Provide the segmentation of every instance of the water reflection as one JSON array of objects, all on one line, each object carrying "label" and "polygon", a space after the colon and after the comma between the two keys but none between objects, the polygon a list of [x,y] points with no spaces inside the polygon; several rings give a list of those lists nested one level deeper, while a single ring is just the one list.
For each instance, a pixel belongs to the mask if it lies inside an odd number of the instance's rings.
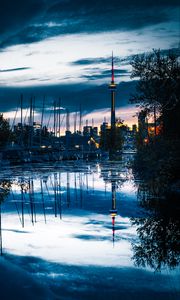
[{"label": "water reflection", "polygon": [[[122,170],[122,165],[118,163],[94,164],[79,165],[66,163],[55,167],[45,166],[40,165],[39,167],[35,165],[31,170],[24,168],[9,169],[9,174],[1,172],[3,190],[1,192],[1,203],[3,201],[3,211],[4,219],[11,214],[13,220],[13,216],[17,216],[22,228],[29,226],[29,222],[34,227],[36,223],[41,222],[42,216],[46,225],[53,217],[63,220],[63,216],[67,216],[68,210],[74,219],[78,213],[86,216],[87,212],[106,216],[102,224],[110,230],[110,226],[104,223],[109,223],[109,219],[108,215],[110,214],[112,221],[111,225],[112,233],[112,241],[115,242],[115,218],[117,214],[116,201],[116,191],[126,179],[128,174],[127,170]],[[82,211],[77,213],[76,209],[80,209]],[[2,241],[1,246],[2,249]]]},{"label": "water reflection", "polygon": [[5,179],[0,181],[0,253],[2,256],[2,220],[1,216],[2,212],[2,205],[5,200],[8,196],[10,192],[11,186],[11,182],[8,180]]},{"label": "water reflection", "polygon": [[[0,260],[0,265],[4,261],[18,265],[24,279],[24,269],[53,292],[53,296],[47,299],[84,299],[128,299],[179,299],[172,296],[172,282],[174,295],[178,294],[178,269],[168,271],[166,266],[173,268],[178,264],[179,259],[178,248],[179,222],[175,215],[176,209],[161,203],[149,201],[149,206],[157,209],[148,209],[146,200],[138,194],[139,201],[137,201],[137,190],[131,170],[127,168],[127,164],[123,162],[81,163],[68,162],[53,166],[49,165],[35,165],[29,170],[24,167],[10,168],[4,172],[0,171],[0,184],[2,217],[3,247],[4,259]],[[10,263],[8,278],[18,278],[18,272],[12,276]],[[162,273],[151,271],[163,268]],[[21,286],[27,286],[21,279]],[[31,288],[31,280],[27,282]]]},{"label": "water reflection", "polygon": [[113,244],[114,246],[115,234],[115,218],[117,215],[116,200],[116,183],[113,179],[111,182],[112,188],[112,209],[111,207],[110,212],[112,219],[112,226],[113,240]]},{"label": "water reflection", "polygon": [[[102,162],[104,163],[78,164],[66,163],[54,167],[38,165],[31,170],[19,168],[10,170],[7,179],[5,173],[1,173],[0,192],[0,233],[2,222],[1,206],[4,210],[5,231],[17,231],[17,224],[14,220],[16,215],[22,227],[30,228],[29,223],[34,228],[37,223],[42,225],[42,221],[47,227],[43,229],[46,235],[54,236],[53,243],[57,243],[57,250],[60,244],[55,236],[61,227],[61,237],[65,244],[62,256],[57,259],[61,261],[66,256],[71,260],[71,255],[69,248],[73,247],[77,253],[74,257],[78,262],[84,254],[80,248],[84,249],[83,241],[87,241],[86,257],[84,261],[93,263],[92,252],[95,258],[94,263],[107,263],[104,253],[99,260],[99,253],[96,249],[99,247],[111,256],[110,264],[120,265],[125,264],[131,265],[131,256],[138,267],[144,267],[149,266],[157,271],[166,266],[173,268],[179,264],[179,253],[178,242],[180,233],[179,222],[176,214],[177,210],[172,205],[168,208],[167,201],[157,207],[157,201],[151,200],[145,201],[145,195],[150,195],[141,186],[138,196],[141,207],[145,208],[142,213],[136,202],[136,190],[128,196],[130,186],[135,189],[131,170],[122,162]],[[61,223],[53,228],[52,217]],[[11,248],[10,242],[6,240],[6,250]],[[35,241],[34,247],[39,247],[39,242]],[[13,249],[21,247],[16,242]],[[42,241],[42,247],[48,247],[46,243]],[[27,244],[27,252],[32,251]],[[2,233],[1,235],[1,253],[2,251]],[[147,203],[149,203],[150,212],[147,211],[148,207]],[[116,249],[112,249],[116,241]],[[96,250],[91,250],[92,244]],[[43,237],[38,235],[38,240]],[[132,246],[133,252],[129,250]],[[56,258],[57,253],[53,254]],[[135,217],[131,218],[134,213]]]},{"label": "water reflection", "polygon": [[[164,201],[158,204],[160,205],[158,207],[156,203],[156,208],[150,210],[149,217],[143,218],[133,218],[132,221],[133,225],[137,226],[138,242],[133,244],[133,253],[134,251],[133,259],[136,265],[144,267],[149,266],[155,270],[158,271],[166,267],[172,269],[179,265],[180,261],[180,247],[179,243],[180,233],[180,225],[178,205],[177,203],[173,201],[169,202],[164,199]],[[146,206],[147,209],[147,203]]]},{"label": "water reflection", "polygon": [[166,267],[173,269],[180,264],[180,247],[179,242],[180,238],[179,199],[177,192],[173,193],[172,190],[165,194],[162,187],[164,186],[163,179],[159,174],[159,181],[150,178],[149,180],[145,179],[138,181],[138,201],[141,207],[145,209],[148,215],[144,218],[133,218],[131,223],[137,227],[137,233],[139,238],[137,242],[133,244],[133,250],[134,252],[133,259],[136,265],[140,267],[148,266],[159,272]]}]

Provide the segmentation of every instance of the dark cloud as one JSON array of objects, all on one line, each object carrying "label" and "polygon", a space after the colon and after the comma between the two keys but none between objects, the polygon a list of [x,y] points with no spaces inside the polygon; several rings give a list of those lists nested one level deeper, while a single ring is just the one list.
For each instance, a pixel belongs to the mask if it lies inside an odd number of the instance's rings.
[{"label": "dark cloud", "polygon": [[10,45],[36,42],[46,38],[64,34],[85,33],[91,33],[118,30],[129,30],[140,29],[150,25],[158,24],[163,22],[168,21],[172,18],[172,9],[176,7],[180,2],[175,0],[170,1],[162,0],[148,0],[144,1],[140,0],[129,0],[125,1],[119,0],[95,0],[88,1],[80,0],[66,0],[56,1],[30,0],[24,1],[16,0],[12,1],[8,0],[1,6],[0,13],[0,28],[1,40],[0,47],[2,48]]},{"label": "dark cloud", "polygon": [[[53,102],[61,97],[63,107],[68,107],[72,112],[78,109],[81,102],[82,106],[82,109],[89,113],[95,109],[110,108],[110,95],[107,85],[95,86],[91,86],[83,84],[72,84],[70,85],[62,85],[46,86],[13,88],[7,87],[0,87],[0,112],[15,110],[20,104],[20,94],[23,93],[24,97],[24,107],[28,107],[31,96],[35,96],[36,102],[36,109],[41,111],[42,107],[42,101],[44,94],[46,97],[46,106],[51,106]],[[136,83],[134,80],[130,82],[121,82],[118,86],[116,100],[116,106],[121,107],[126,106],[130,97],[130,94],[134,92]]]},{"label": "dark cloud", "polygon": [[[73,65],[88,65],[101,64],[105,63],[106,64],[111,61],[112,56],[106,56],[108,57],[103,57],[89,58],[81,59],[74,61],[69,64]],[[128,62],[126,61],[132,58],[132,56],[129,56],[121,58],[116,56],[115,55],[114,60],[115,63],[123,62],[125,62],[123,61]]]},{"label": "dark cloud", "polygon": [[0,10],[0,32],[1,38],[5,36],[5,34],[15,32],[13,31],[19,30],[23,27],[27,25],[35,19],[35,17],[41,13],[44,6],[44,1],[42,0],[25,0],[27,1],[21,0],[7,0],[5,1],[1,1]]},{"label": "dark cloud", "polygon": [[[89,70],[91,73],[92,74],[87,74],[87,73],[81,76],[82,79],[88,79],[89,81],[93,80],[106,79],[106,78],[110,80],[111,76],[111,70],[100,70],[100,68],[98,73],[97,70],[99,69],[95,69],[96,71],[97,72],[93,72],[93,69],[89,69]],[[129,70],[123,69],[116,69],[114,70],[115,76],[116,77],[118,77],[123,75],[124,76],[130,76],[130,74]]]},{"label": "dark cloud", "polygon": [[19,71],[32,69],[29,67],[21,67],[19,68],[5,69],[0,69],[0,73],[5,72],[10,72]]},{"label": "dark cloud", "polygon": [[88,65],[107,63],[108,59],[111,59],[109,58],[99,57],[101,58],[90,58],[82,59],[75,61],[74,61],[69,64],[73,65]]},{"label": "dark cloud", "polygon": [[[91,1],[78,0],[74,1],[64,1],[62,4],[62,1],[58,2],[48,10],[48,17],[52,15],[54,22],[61,22],[63,19],[63,30],[66,26],[67,33],[80,32],[90,32],[107,31],[119,29],[132,29],[141,28],[145,26],[160,23],[169,19],[169,13],[166,9],[166,5],[171,6],[177,5],[177,1],[172,1],[169,5],[168,1],[139,1],[129,0],[125,2],[121,0],[113,0]],[[156,8],[156,11],[153,9]]]}]

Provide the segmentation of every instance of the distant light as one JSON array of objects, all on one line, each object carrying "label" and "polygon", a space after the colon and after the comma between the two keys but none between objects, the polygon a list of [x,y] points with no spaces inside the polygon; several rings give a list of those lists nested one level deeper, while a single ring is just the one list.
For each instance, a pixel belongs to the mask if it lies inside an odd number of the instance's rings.
[{"label": "distant light", "polygon": [[145,138],[144,141],[145,145],[146,144],[149,142],[147,138]]}]

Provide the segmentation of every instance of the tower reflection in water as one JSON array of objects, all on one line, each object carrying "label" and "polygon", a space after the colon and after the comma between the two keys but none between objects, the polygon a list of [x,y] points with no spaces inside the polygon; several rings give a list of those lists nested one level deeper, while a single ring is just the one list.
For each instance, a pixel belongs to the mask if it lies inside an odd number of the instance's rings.
[{"label": "tower reflection in water", "polygon": [[[101,229],[107,228],[107,223],[111,219],[112,241],[114,246],[115,240],[121,241],[115,234],[120,227],[117,228],[117,195],[119,195],[119,189],[127,179],[129,175],[122,171],[121,164],[114,163],[108,164],[107,163],[90,165],[84,169],[80,168],[73,172],[67,167],[59,171],[53,169],[46,173],[39,171],[37,176],[31,171],[24,172],[24,175],[18,174],[5,178],[5,175],[1,175],[0,182],[0,254],[3,255],[3,238],[10,231],[5,229],[6,216],[11,215],[11,223],[16,226],[16,220],[24,228],[29,225],[36,226],[36,223],[43,223],[47,224],[52,221],[52,216],[59,217],[61,222],[66,216],[71,215],[73,221],[77,217],[86,217],[92,214],[97,219],[87,223],[93,228],[94,224],[98,224],[98,214],[102,217],[103,213],[103,220]],[[149,198],[149,189],[145,189],[142,181],[138,194],[140,208],[143,208],[143,215],[137,215],[135,211],[135,216],[130,218],[130,224],[136,228],[137,240],[132,240],[133,260],[138,267],[150,267],[156,270],[160,270],[166,266],[172,269],[179,265],[180,260],[179,241],[180,232],[179,209],[179,199],[164,199],[161,201],[156,198]],[[124,212],[122,204],[120,220]],[[109,241],[110,232],[106,232]],[[103,192],[103,187],[105,187],[105,195]],[[104,231],[99,231],[102,236]],[[109,211],[110,216],[106,216]],[[12,232],[17,232],[13,228]]]},{"label": "tower reflection in water", "polygon": [[117,215],[116,200],[116,182],[117,181],[113,180],[111,182],[111,192],[112,202],[112,206],[110,210],[109,211],[110,214],[112,219],[112,231],[113,245],[114,247],[115,237],[115,219]]},{"label": "tower reflection in water", "polygon": [[[45,174],[39,170],[38,176],[34,176],[34,173],[29,171],[23,176],[14,176],[6,181],[0,181],[0,194],[0,248],[2,253],[1,207],[2,204],[4,214],[11,212],[13,216],[17,215],[21,225],[24,229],[30,222],[34,227],[36,223],[43,221],[46,225],[52,216],[59,217],[61,221],[64,213],[65,215],[69,209],[75,209],[79,208],[83,210],[87,210],[106,213],[109,211],[112,221],[112,235],[113,247],[115,240],[115,220],[117,215],[116,200],[116,196],[117,186],[119,186],[119,172],[112,166],[113,170],[109,170],[106,166],[92,165],[87,169],[82,171],[78,170],[73,173],[68,170],[62,172],[53,170]],[[101,202],[97,201],[98,186],[99,182],[96,186],[97,178],[101,184],[102,191],[105,182],[105,198],[102,206]]]}]

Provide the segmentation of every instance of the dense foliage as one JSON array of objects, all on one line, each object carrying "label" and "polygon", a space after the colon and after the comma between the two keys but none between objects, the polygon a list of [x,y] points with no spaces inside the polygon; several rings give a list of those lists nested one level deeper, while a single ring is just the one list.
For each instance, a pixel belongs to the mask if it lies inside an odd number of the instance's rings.
[{"label": "dense foliage", "polygon": [[132,78],[139,78],[137,86],[137,93],[131,97],[131,101],[140,105],[141,109],[145,110],[149,113],[154,112],[158,113],[163,124],[163,134],[166,136],[173,136],[180,137],[180,123],[178,120],[180,113],[180,65],[179,60],[178,53],[171,51],[165,55],[161,50],[155,50],[151,53],[141,55],[137,55],[132,62]]},{"label": "dense foliage", "polygon": [[10,139],[11,136],[11,132],[9,123],[3,116],[3,114],[0,114],[0,147],[4,147]]},{"label": "dense foliage", "polygon": [[174,53],[169,52],[166,56],[159,50],[149,54],[137,56],[132,63],[133,68],[132,77],[139,77],[139,81],[137,85],[137,93],[132,97],[131,101],[138,103],[141,109],[141,117],[145,114],[153,113],[154,119],[154,126],[157,121],[162,124],[162,130],[153,136],[144,139],[147,133],[148,124],[142,121],[140,130],[137,134],[137,152],[134,160],[133,169],[138,188],[138,197],[140,205],[144,208],[149,211],[149,217],[134,219],[132,221],[137,227],[137,231],[139,239],[133,246],[134,254],[133,259],[138,266],[145,266],[147,265],[156,270],[160,270],[165,266],[173,268],[179,264],[180,260],[180,249],[179,245],[180,229],[179,215],[180,209],[180,175],[180,124],[179,120],[180,112],[180,66],[178,56]]},{"label": "dense foliage", "polygon": [[[139,76],[139,81],[137,85],[137,92],[131,99],[139,104],[143,111],[154,112],[154,106],[159,114],[159,118],[162,123],[162,131],[152,137],[145,143],[140,143],[140,128],[137,134],[137,153],[134,164],[134,169],[137,176],[145,181],[148,188],[155,196],[157,192],[160,197],[164,197],[171,189],[174,184],[178,186],[179,184],[180,162],[180,124],[179,120],[180,110],[180,66],[177,54],[170,52],[165,55],[161,50],[156,51],[155,50],[151,53],[137,56],[132,63],[133,68],[132,77]],[[155,115],[154,125],[156,121],[156,117]]]}]

